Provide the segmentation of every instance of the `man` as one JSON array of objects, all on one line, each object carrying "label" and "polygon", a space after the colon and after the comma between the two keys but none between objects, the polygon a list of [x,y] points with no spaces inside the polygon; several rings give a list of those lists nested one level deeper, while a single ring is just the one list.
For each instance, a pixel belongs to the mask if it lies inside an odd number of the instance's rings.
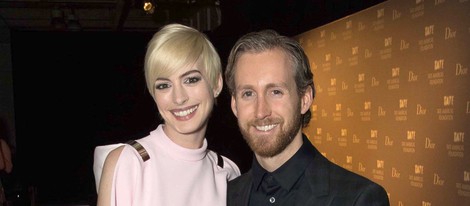
[{"label": "man", "polygon": [[302,133],[302,127],[307,126],[311,116],[310,107],[315,96],[313,78],[308,59],[300,45],[297,41],[281,35],[271,30],[266,30],[247,34],[238,40],[230,53],[225,74],[226,81],[231,94],[231,108],[237,118],[241,133],[254,153],[252,168],[245,174],[229,182],[227,200],[229,206],[294,205],[316,205],[320,206],[331,205],[389,205],[388,197],[384,188],[368,179],[335,165],[325,158],[319,152]]}]

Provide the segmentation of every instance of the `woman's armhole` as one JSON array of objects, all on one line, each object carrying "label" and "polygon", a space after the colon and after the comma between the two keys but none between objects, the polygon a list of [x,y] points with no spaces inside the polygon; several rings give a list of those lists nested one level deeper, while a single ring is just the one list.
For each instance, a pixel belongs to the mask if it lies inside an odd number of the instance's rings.
[{"label": "woman's armhole", "polygon": [[122,145],[113,150],[108,154],[104,163],[99,184],[98,199],[98,206],[112,205],[111,204],[111,194],[113,185],[114,173],[118,160],[122,151],[124,147],[124,145]]}]

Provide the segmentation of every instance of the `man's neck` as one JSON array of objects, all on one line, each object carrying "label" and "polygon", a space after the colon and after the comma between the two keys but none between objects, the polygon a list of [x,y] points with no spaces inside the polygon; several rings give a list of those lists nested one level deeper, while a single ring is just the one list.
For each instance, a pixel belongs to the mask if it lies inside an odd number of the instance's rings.
[{"label": "man's neck", "polygon": [[269,172],[273,172],[274,171],[280,167],[292,157],[299,149],[302,146],[303,142],[302,135],[301,131],[299,131],[292,141],[282,152],[275,156],[271,157],[262,157],[256,154],[255,155],[256,158],[259,163],[263,168]]}]

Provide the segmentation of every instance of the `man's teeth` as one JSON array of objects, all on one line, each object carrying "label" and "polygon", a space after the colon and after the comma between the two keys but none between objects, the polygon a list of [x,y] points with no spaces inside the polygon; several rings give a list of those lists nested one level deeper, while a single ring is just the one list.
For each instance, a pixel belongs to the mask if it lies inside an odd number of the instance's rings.
[{"label": "man's teeth", "polygon": [[277,124],[270,124],[272,125],[257,126],[256,127],[257,130],[266,131],[273,129],[276,125]]},{"label": "man's teeth", "polygon": [[176,116],[183,117],[181,116],[186,116],[190,114],[195,111],[198,107],[197,106],[184,111],[174,112],[174,115]]}]

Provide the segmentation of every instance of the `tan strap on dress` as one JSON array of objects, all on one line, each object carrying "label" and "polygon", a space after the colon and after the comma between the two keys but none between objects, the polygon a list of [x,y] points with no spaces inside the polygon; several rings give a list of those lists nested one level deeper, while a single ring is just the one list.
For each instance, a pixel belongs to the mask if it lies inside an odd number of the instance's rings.
[{"label": "tan strap on dress", "polygon": [[150,159],[150,157],[146,150],[141,144],[134,140],[130,140],[127,142],[125,142],[135,148],[141,157],[144,162]]}]

